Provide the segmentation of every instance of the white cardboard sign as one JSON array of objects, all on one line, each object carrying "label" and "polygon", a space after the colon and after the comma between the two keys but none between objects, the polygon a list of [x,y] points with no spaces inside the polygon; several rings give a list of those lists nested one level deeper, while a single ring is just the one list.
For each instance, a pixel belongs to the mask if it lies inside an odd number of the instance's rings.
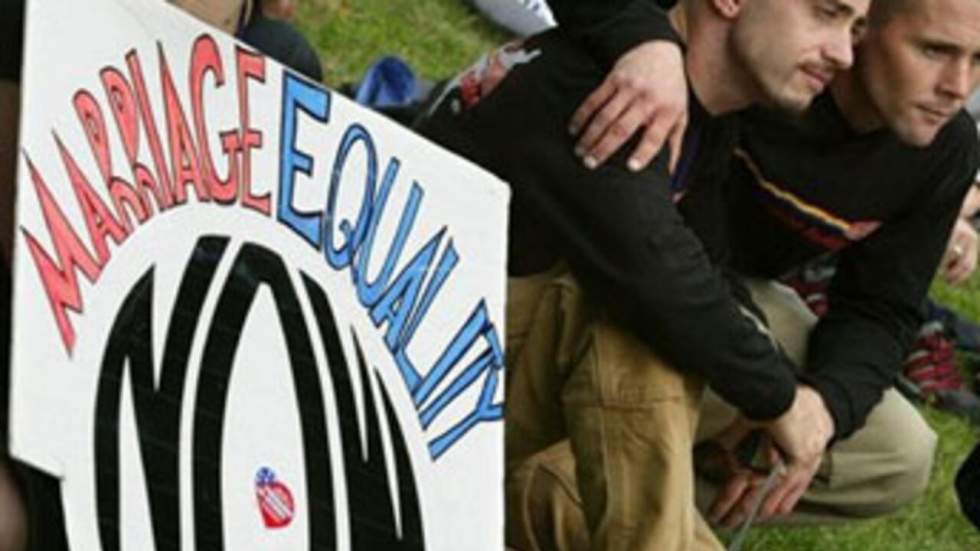
[{"label": "white cardboard sign", "polygon": [[503,312],[508,191],[492,176],[386,120],[305,79],[158,0],[46,0],[28,2],[17,208],[11,426],[11,451],[19,458],[61,478],[69,541],[75,549],[396,549],[471,550],[503,548],[502,480]]}]

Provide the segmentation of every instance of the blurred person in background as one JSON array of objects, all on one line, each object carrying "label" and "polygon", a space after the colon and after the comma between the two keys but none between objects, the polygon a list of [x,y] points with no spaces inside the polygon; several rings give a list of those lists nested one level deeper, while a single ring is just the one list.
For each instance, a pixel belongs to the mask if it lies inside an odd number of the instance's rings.
[{"label": "blurred person in background", "polygon": [[168,0],[172,3],[205,22],[237,37],[260,52],[317,82],[323,82],[322,68],[318,54],[308,40],[289,22],[295,10],[294,0]]}]

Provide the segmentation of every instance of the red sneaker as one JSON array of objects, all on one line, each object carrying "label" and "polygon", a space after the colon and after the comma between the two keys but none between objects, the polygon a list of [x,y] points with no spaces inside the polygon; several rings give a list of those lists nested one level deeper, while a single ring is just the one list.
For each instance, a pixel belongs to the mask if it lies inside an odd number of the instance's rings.
[{"label": "red sneaker", "polygon": [[903,371],[905,376],[918,387],[924,397],[928,397],[938,391],[947,390],[960,390],[964,388],[963,378],[956,366],[955,361],[954,347],[944,334],[943,327],[939,322],[929,322],[922,327],[911,352],[903,364]]}]

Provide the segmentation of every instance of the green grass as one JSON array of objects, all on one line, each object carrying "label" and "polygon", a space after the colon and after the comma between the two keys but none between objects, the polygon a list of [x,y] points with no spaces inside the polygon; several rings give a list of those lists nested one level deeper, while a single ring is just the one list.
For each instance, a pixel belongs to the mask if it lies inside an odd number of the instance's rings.
[{"label": "green grass", "polygon": [[744,548],[746,551],[777,550],[824,551],[829,550],[852,551],[963,551],[980,549],[980,534],[961,515],[952,490],[953,481],[958,466],[980,436],[980,432],[960,419],[927,407],[924,411],[926,419],[940,436],[932,478],[925,495],[898,513],[888,517],[833,526],[782,528],[758,528],[750,535]]},{"label": "green grass", "polygon": [[975,275],[961,286],[953,287],[939,280],[933,285],[932,296],[937,300],[969,318],[980,323],[980,300],[976,300],[980,295],[980,278]]},{"label": "green grass", "polygon": [[[380,55],[396,54],[404,58],[424,77],[434,79],[452,75],[489,48],[506,40],[507,36],[493,29],[465,7],[462,0],[300,0],[297,24],[320,51],[328,86],[358,80],[364,69]],[[940,436],[934,471],[927,493],[915,503],[890,517],[833,527],[767,528],[756,529],[749,537],[745,550],[951,551],[980,549],[980,535],[960,514],[951,488],[957,467],[980,436],[980,431],[957,418],[927,407],[924,411],[925,417]],[[956,288],[937,282],[931,291],[934,297],[980,323],[980,276],[975,275],[966,285]]]},{"label": "green grass", "polygon": [[459,0],[301,0],[296,19],[300,28],[320,52],[327,84],[333,86],[346,82],[359,80],[364,70],[379,56],[393,54],[406,59],[421,76],[431,79],[446,78],[467,65],[490,47],[505,41],[507,36],[494,29]]},{"label": "green grass", "polygon": [[[932,476],[926,494],[911,505],[889,517],[837,526],[756,529],[748,538],[744,550],[749,551],[776,550],[822,551],[829,550],[854,551],[963,551],[980,549],[980,533],[967,522],[960,512],[953,490],[953,482],[958,467],[980,437],[980,429],[953,415],[925,406],[922,410],[926,419],[940,437]],[[953,287],[937,278],[931,290],[932,297],[967,318],[980,323],[980,274],[976,274],[962,286]]]}]

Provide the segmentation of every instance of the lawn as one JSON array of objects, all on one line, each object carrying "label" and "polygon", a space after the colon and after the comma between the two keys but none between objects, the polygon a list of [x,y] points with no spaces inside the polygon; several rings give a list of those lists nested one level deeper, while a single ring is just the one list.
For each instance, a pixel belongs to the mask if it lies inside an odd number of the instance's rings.
[{"label": "lawn", "polygon": [[[328,85],[334,86],[356,80],[373,59],[384,54],[396,54],[407,60],[424,78],[437,79],[451,75],[488,48],[508,38],[489,26],[459,0],[300,0],[297,23],[320,51]],[[973,529],[960,514],[952,489],[956,468],[980,436],[980,431],[959,419],[927,407],[923,413],[941,437],[933,477],[926,496],[896,515],[882,519],[831,527],[783,528],[756,529],[744,549],[771,550],[944,551],[980,549],[980,533]],[[980,320],[980,277],[976,274],[965,286],[953,288],[937,281],[932,295],[976,321]]]}]

